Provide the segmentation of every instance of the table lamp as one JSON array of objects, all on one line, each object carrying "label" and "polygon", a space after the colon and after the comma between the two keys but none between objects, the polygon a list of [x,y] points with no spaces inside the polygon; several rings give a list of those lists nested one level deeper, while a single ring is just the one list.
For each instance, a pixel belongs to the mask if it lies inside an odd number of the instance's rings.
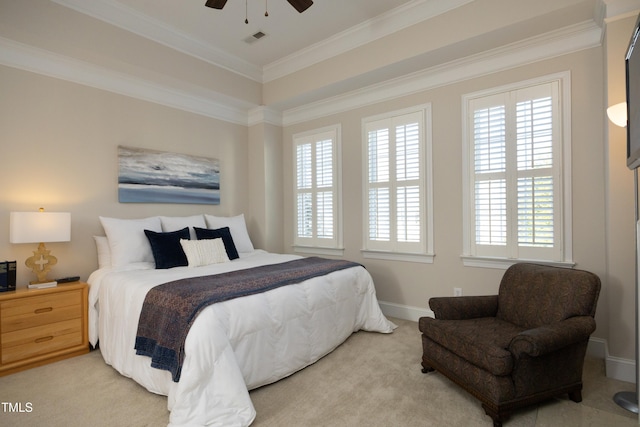
[{"label": "table lamp", "polygon": [[50,254],[50,250],[47,250],[44,243],[49,242],[66,242],[70,241],[70,213],[60,212],[45,212],[42,207],[38,212],[10,212],[10,243],[39,243],[37,251],[33,251],[33,255],[25,260],[25,265],[31,269],[37,277],[37,281],[29,282],[33,285],[47,283],[51,281],[46,276],[53,265],[57,264],[57,258]]}]

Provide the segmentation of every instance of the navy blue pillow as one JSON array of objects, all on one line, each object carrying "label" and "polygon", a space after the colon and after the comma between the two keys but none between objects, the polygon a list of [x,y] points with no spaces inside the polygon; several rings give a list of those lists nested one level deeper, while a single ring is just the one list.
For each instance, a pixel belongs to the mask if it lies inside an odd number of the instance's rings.
[{"label": "navy blue pillow", "polygon": [[239,258],[239,255],[230,232],[230,227],[225,227],[218,229],[205,229],[194,227],[195,232],[198,240],[209,239],[222,238],[229,260],[233,260]]},{"label": "navy blue pillow", "polygon": [[189,240],[190,238],[188,226],[178,231],[161,233],[148,230],[144,230],[151,246],[156,266],[156,269],[166,269],[181,266],[188,266],[188,261],[180,242],[181,239]]}]

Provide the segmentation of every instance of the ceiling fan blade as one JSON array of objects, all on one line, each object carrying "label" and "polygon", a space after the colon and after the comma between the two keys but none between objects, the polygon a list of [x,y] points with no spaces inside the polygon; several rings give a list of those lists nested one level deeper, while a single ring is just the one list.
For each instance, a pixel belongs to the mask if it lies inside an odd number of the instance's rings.
[{"label": "ceiling fan blade", "polygon": [[300,13],[302,13],[312,5],[313,5],[313,1],[311,0],[286,0]]},{"label": "ceiling fan blade", "polygon": [[210,7],[216,9],[222,9],[225,5],[227,1],[228,0],[207,0],[205,6]]}]

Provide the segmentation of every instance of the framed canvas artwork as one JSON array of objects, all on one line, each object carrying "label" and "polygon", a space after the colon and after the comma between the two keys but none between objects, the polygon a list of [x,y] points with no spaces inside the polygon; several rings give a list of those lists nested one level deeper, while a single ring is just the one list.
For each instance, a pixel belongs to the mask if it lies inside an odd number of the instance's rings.
[{"label": "framed canvas artwork", "polygon": [[218,159],[209,158],[169,152],[119,146],[118,151],[119,174],[118,179],[118,195],[120,203],[172,203],[195,204],[220,204],[220,171]]}]

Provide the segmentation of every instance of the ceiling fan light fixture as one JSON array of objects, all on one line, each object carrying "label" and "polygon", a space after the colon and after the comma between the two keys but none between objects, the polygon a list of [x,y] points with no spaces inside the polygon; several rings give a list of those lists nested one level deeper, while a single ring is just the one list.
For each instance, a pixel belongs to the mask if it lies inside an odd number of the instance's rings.
[{"label": "ceiling fan light fixture", "polygon": [[312,4],[313,6],[313,1],[311,0],[286,0],[300,13],[301,13],[308,9]]},{"label": "ceiling fan light fixture", "polygon": [[[313,0],[287,0],[289,4],[295,8],[299,13],[303,12],[313,5]],[[206,0],[205,6],[216,9],[221,9],[226,5],[227,0]],[[268,12],[265,10],[265,16],[268,16]],[[248,19],[245,17],[245,23],[248,23]]]},{"label": "ceiling fan light fixture", "polygon": [[227,1],[228,0],[207,0],[205,4],[205,6],[216,9],[222,9],[225,5]]}]

